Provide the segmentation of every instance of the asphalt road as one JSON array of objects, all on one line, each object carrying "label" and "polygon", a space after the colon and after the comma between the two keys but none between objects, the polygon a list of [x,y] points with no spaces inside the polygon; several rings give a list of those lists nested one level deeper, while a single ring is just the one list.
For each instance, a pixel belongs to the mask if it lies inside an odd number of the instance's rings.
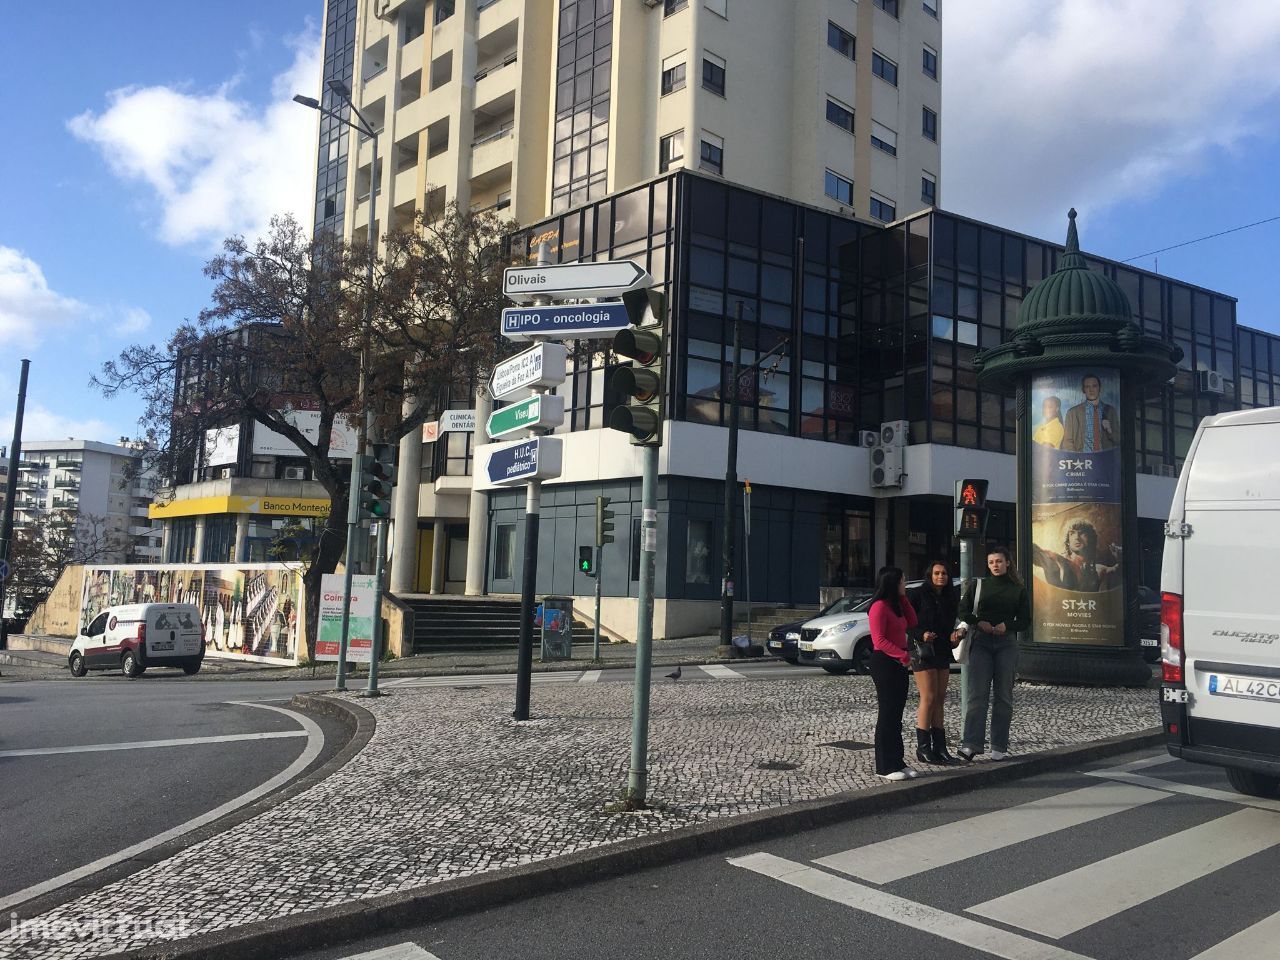
[{"label": "asphalt road", "polygon": [[[294,694],[327,687],[325,682],[203,682],[176,674],[152,678],[150,674],[133,682],[117,675],[93,681],[17,682],[0,686],[0,812],[0,904],[6,908],[21,892],[162,834],[237,798],[280,774],[305,755],[317,753],[308,766],[322,762],[346,737],[337,722],[312,718],[311,737],[295,712],[280,710]],[[228,701],[248,701],[273,707],[237,705]],[[153,746],[149,741],[197,741]]]},{"label": "asphalt road", "polygon": [[768,843],[611,880],[300,957],[323,960],[370,955],[381,960],[489,960],[494,957],[549,958],[813,958],[855,956],[865,960],[974,960],[996,956],[1014,960],[1213,960],[1276,956],[1280,933],[1280,801],[1253,801],[1233,793],[1218,770],[1169,760],[1163,753],[1148,751],[1085,768],[999,785]]}]

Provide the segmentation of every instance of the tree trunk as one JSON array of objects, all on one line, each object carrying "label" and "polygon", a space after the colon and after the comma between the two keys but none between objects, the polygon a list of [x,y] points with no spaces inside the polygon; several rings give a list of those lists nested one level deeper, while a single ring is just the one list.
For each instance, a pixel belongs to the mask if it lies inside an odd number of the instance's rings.
[{"label": "tree trunk", "polygon": [[333,497],[331,510],[322,529],[316,553],[303,578],[306,600],[306,640],[308,660],[315,663],[315,649],[318,631],[322,576],[335,572],[338,561],[344,555],[346,540],[347,497]]}]

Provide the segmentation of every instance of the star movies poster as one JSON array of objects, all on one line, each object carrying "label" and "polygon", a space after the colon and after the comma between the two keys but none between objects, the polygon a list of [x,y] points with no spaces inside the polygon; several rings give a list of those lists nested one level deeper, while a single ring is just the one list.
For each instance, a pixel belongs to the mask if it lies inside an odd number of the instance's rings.
[{"label": "star movies poster", "polygon": [[1115,369],[1080,367],[1034,377],[1031,386],[1032,445],[1031,488],[1034,641],[1039,642],[1121,647],[1124,642],[1124,598],[1122,568],[1122,488],[1121,483],[1119,378]]}]

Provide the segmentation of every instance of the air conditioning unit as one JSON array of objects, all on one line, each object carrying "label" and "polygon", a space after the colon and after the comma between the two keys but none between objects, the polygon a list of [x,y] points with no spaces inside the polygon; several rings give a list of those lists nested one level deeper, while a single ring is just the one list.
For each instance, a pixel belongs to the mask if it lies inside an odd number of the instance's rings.
[{"label": "air conditioning unit", "polygon": [[1202,393],[1216,394],[1220,395],[1224,393],[1225,389],[1224,378],[1221,373],[1211,370],[1203,370],[1198,372],[1199,390]]},{"label": "air conditioning unit", "polygon": [[876,489],[901,488],[905,473],[905,448],[908,437],[909,425],[908,421],[893,421],[882,423],[879,433],[878,442],[871,450],[871,486]]},{"label": "air conditioning unit", "polygon": [[1174,465],[1162,463],[1158,465],[1158,471],[1159,475],[1167,477],[1177,478],[1179,474],[1178,468]]},{"label": "air conditioning unit", "polygon": [[878,445],[880,436],[879,431],[873,430],[861,430],[859,433],[859,446],[870,448]]},{"label": "air conditioning unit", "polygon": [[306,467],[296,466],[285,466],[282,472],[282,479],[289,480],[307,480],[306,472]]},{"label": "air conditioning unit", "polygon": [[217,475],[219,479],[229,479],[235,477],[235,470],[234,466],[226,466],[219,469]]}]

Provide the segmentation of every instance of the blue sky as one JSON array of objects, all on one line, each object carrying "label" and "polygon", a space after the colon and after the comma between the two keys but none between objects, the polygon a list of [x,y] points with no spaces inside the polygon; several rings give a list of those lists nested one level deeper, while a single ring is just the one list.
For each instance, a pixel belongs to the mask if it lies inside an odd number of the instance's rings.
[{"label": "blue sky", "polygon": [[[289,102],[293,93],[318,89],[321,0],[236,0],[177,4],[146,0],[107,5],[70,0],[56,4],[0,3],[0,54],[14,78],[33,78],[8,87],[6,150],[0,152],[0,177],[9,185],[0,222],[0,445],[9,439],[20,356],[33,359],[25,437],[112,439],[137,433],[137,405],[127,400],[104,401],[87,383],[103,361],[130,343],[160,341],[183,317],[193,317],[208,301],[209,285],[200,270],[225,235],[258,232],[271,214],[291,210],[308,217],[315,115]],[[1053,240],[1064,236],[1066,208],[1077,206],[1085,250],[1118,260],[1280,213],[1280,142],[1273,118],[1280,115],[1280,5],[1271,0],[1238,0],[1230,10],[1198,0],[951,0],[943,9],[942,205],[947,209]],[[1280,245],[1280,222],[1159,255],[1158,271],[1239,297],[1241,322],[1280,333],[1280,271],[1272,261]]]}]

